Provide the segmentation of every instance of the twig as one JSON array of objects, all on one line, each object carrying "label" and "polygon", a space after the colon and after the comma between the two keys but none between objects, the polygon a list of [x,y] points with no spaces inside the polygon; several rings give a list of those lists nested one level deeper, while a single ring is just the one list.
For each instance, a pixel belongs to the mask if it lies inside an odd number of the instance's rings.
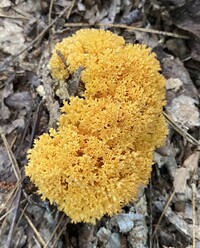
[{"label": "twig", "polygon": [[0,18],[4,18],[15,19],[19,19],[28,20],[31,19],[23,16],[12,16],[6,15],[2,13],[0,13]]},{"label": "twig", "polygon": [[9,61],[7,63],[8,66],[11,62],[11,61],[15,61],[20,55],[26,51],[31,47],[46,33],[58,20],[58,19],[62,17],[69,8],[69,10],[67,16],[67,20],[69,17],[76,0],[73,0],[70,7],[68,6],[65,7],[63,11],[59,14],[57,18],[50,23],[34,40],[25,48],[22,50]]},{"label": "twig", "polygon": [[36,235],[33,235],[33,239],[35,242],[37,246],[35,247],[41,248],[41,245],[35,236]]},{"label": "twig", "polygon": [[65,65],[65,66],[67,70],[68,66],[65,59],[64,55],[58,50],[56,50],[56,53],[59,58],[64,65]]},{"label": "twig", "polygon": [[[13,203],[17,196],[19,188],[21,188],[21,186],[22,185],[18,184],[11,193],[12,194],[9,194],[6,200],[6,203],[1,204],[3,205],[1,209],[0,208],[0,213],[2,213],[5,208],[7,212],[6,213],[4,216],[7,217],[8,213],[7,215],[8,211],[10,214],[10,210],[7,211],[7,210],[10,206],[11,208],[13,204],[14,205]],[[6,217],[1,224],[0,229],[0,236],[2,235],[4,227],[5,226],[7,222],[6,221]],[[13,210],[16,208],[14,207],[12,210]],[[12,196],[12,200],[11,198]]]},{"label": "twig", "polygon": [[53,5],[54,0],[51,0],[50,3],[49,9],[48,22],[49,26],[51,22],[51,18]]},{"label": "twig", "polygon": [[166,211],[169,206],[169,205],[171,202],[175,194],[175,191],[173,191],[167,202],[161,215],[158,221],[158,223],[157,223],[153,233],[152,238],[154,238],[156,234],[161,222]]},{"label": "twig", "polygon": [[169,116],[169,115],[164,112],[163,111],[163,115],[164,115],[166,120],[173,129],[175,130],[182,136],[190,143],[197,146],[200,146],[200,142],[198,141],[184,130],[172,120]]},{"label": "twig", "polygon": [[37,19],[34,17],[30,14],[24,11],[16,6],[12,6],[11,9],[25,17],[29,19],[27,20],[33,19]]},{"label": "twig", "polygon": [[71,14],[71,12],[76,2],[76,0],[73,0],[70,7],[69,11],[68,11],[66,19],[67,18],[68,20]]},{"label": "twig", "polygon": [[0,222],[11,212],[16,208],[14,207],[12,208],[3,215],[0,217]]},{"label": "twig", "polygon": [[192,234],[193,238],[192,236],[193,241],[192,244],[192,248],[196,248],[196,232],[195,234],[196,230],[196,209],[195,211],[196,207],[196,187],[195,183],[192,183],[191,187],[192,185],[192,211],[193,227]]},{"label": "twig", "polygon": [[54,248],[56,245],[58,240],[66,228],[67,224],[69,223],[70,219],[67,219],[65,223],[60,231],[53,244],[51,248]]},{"label": "twig", "polygon": [[16,195],[17,191],[17,189],[20,185],[22,181],[24,178],[22,178],[15,186],[11,192],[9,194],[7,198],[3,204],[1,204],[2,206],[0,209],[0,215],[2,213],[4,209],[8,206],[8,203],[12,196],[15,195]]},{"label": "twig", "polygon": [[35,135],[36,130],[38,126],[40,120],[40,116],[43,109],[44,100],[41,100],[38,106],[36,111],[36,115],[33,125],[31,135],[29,146],[31,147],[32,146]]},{"label": "twig", "polygon": [[45,248],[47,248],[53,237],[60,226],[62,222],[65,215],[66,214],[62,214],[62,215],[57,225],[53,231],[49,239],[46,243],[44,247]]},{"label": "twig", "polygon": [[24,213],[24,215],[28,223],[33,230],[35,234],[39,241],[42,245],[43,247],[45,245],[45,241],[44,240],[41,236],[37,229],[36,229],[34,225],[28,216]]},{"label": "twig", "polygon": [[13,212],[13,216],[11,225],[9,231],[6,243],[6,247],[9,248],[10,248],[11,244],[14,231],[15,227],[15,225],[17,217],[18,210],[21,196],[21,186],[18,190],[14,203],[15,203],[15,208]]},{"label": "twig", "polygon": [[97,24],[79,23],[67,23],[63,26],[68,27],[89,27],[93,26],[100,27],[108,27],[119,28],[128,29],[141,32],[150,33],[161,35],[167,36],[175,38],[185,39],[189,39],[189,36],[181,35],[169,32],[162,31],[150,29],[144,28],[142,28],[131,26],[126,25],[122,24]]},{"label": "twig", "polygon": [[[23,216],[29,204],[29,203],[28,201],[22,210],[20,207],[21,213],[19,217],[17,222],[16,227],[18,227]],[[25,200],[26,200],[26,199],[25,198]]]},{"label": "twig", "polygon": [[13,247],[14,248],[18,248],[22,246],[20,245],[19,245],[21,240],[23,237],[25,230],[27,226],[28,225],[23,225],[23,227],[22,227],[20,235],[18,236],[16,241]]},{"label": "twig", "polygon": [[21,175],[18,164],[14,155],[8,143],[4,133],[1,126],[0,127],[0,135],[3,141],[5,146],[10,160],[12,165],[12,167],[14,171],[16,177],[18,181],[21,179]]}]

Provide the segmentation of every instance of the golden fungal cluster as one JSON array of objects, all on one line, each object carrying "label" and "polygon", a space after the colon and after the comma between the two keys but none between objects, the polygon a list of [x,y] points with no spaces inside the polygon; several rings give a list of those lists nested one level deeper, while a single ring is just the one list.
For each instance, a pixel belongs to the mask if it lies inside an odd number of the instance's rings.
[{"label": "golden fungal cluster", "polygon": [[[154,148],[163,144],[167,131],[166,124],[162,115],[162,108],[165,104],[164,77],[159,74],[160,66],[151,50],[143,45],[126,45],[124,39],[108,31],[91,29],[86,29],[79,31],[71,37],[65,39],[56,45],[50,63],[52,76],[60,80],[66,79],[81,66],[85,69],[81,73],[81,79],[85,86],[84,98],[70,97],[70,103],[65,102],[62,111],[57,130],[51,129],[49,134],[43,134],[35,141],[34,148],[29,151],[28,157],[29,161],[25,172],[37,186],[44,199],[48,198],[51,203],[56,203],[61,210],[71,217],[73,222],[88,222],[93,223],[105,214],[112,215],[120,211],[122,206],[128,203],[135,198],[139,187],[148,183],[151,171]],[[57,53],[57,50],[61,53],[67,64],[67,68]]]}]

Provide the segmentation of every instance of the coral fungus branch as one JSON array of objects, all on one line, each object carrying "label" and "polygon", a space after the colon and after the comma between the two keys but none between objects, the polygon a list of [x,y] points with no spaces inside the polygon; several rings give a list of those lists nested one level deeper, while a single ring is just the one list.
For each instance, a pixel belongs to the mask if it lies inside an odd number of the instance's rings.
[{"label": "coral fungus branch", "polygon": [[[57,130],[51,129],[49,134],[44,134],[35,141],[34,148],[29,151],[29,161],[25,172],[37,186],[44,199],[48,198],[51,203],[56,203],[61,210],[71,217],[74,222],[84,221],[93,223],[105,214],[112,215],[120,211],[121,207],[135,198],[139,187],[147,184],[151,171],[153,152],[155,148],[163,143],[167,132],[166,124],[162,115],[162,109],[165,104],[164,78],[159,72],[160,66],[151,50],[143,45],[126,44],[123,38],[108,31],[91,29],[87,29],[79,31],[71,37],[65,39],[56,45],[50,63],[51,72],[53,77],[59,80],[67,80],[78,68],[82,67],[81,78],[85,89],[84,98],[70,97],[70,104],[65,101]],[[63,56],[62,61],[56,51],[60,51]]]}]

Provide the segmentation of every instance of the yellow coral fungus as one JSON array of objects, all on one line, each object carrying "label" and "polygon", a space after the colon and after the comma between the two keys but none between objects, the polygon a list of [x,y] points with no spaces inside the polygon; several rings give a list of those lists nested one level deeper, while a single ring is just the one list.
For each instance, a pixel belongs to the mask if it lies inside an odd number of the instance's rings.
[{"label": "yellow coral fungus", "polygon": [[[112,215],[120,211],[121,207],[136,197],[138,189],[141,185],[147,184],[151,170],[153,152],[155,148],[163,143],[167,132],[166,124],[162,115],[162,108],[165,104],[164,77],[159,74],[160,66],[153,53],[143,45],[125,45],[123,38],[104,30],[80,30],[73,36],[64,40],[56,45],[50,62],[50,66],[53,77],[60,79],[65,79],[82,65],[84,69],[80,77],[85,86],[84,98],[70,97],[70,105],[65,101],[57,130],[50,129],[50,134],[43,134],[35,141],[34,148],[29,151],[28,157],[29,161],[25,172],[37,186],[44,199],[48,198],[51,203],[56,203],[61,210],[71,217],[73,222],[94,222],[105,214]],[[58,49],[66,61],[67,69],[57,53]]]}]

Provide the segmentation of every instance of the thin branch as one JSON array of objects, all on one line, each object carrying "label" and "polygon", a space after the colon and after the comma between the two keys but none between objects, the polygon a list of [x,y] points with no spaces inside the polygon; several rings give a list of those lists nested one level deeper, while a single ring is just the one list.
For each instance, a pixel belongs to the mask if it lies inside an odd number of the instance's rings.
[{"label": "thin branch", "polygon": [[192,185],[192,218],[193,222],[192,235],[192,248],[196,248],[196,187],[195,183],[192,183],[191,187]]},{"label": "thin branch", "polygon": [[28,216],[24,213],[24,215],[28,223],[33,230],[37,238],[42,245],[43,246],[45,246],[45,242],[43,238],[41,236],[37,229],[36,229],[34,225]]},{"label": "thin branch", "polygon": [[163,111],[163,115],[164,115],[166,120],[171,127],[175,130],[182,136],[190,143],[197,146],[200,146],[200,142],[198,141],[184,130],[172,120],[169,116],[169,115],[164,112]]},{"label": "thin branch", "polygon": [[171,37],[175,38],[184,39],[189,39],[189,36],[184,35],[180,35],[175,33],[168,32],[156,30],[144,28],[142,28],[131,26],[126,25],[122,24],[107,24],[109,23],[101,24],[97,24],[79,23],[67,23],[63,26],[68,27],[89,27],[93,26],[100,27],[105,27],[120,28],[132,30],[141,32],[157,34],[158,35],[162,35]]},{"label": "thin branch", "polygon": [[153,233],[152,238],[154,238],[156,234],[161,222],[166,211],[169,206],[169,205],[171,202],[175,194],[175,191],[173,191],[166,204],[160,217],[157,224],[156,225],[156,226]]},{"label": "thin branch", "polygon": [[60,237],[66,228],[67,224],[69,223],[70,219],[68,218],[60,231],[53,244],[51,248],[54,248],[56,245]]},{"label": "thin branch", "polygon": [[12,61],[14,61],[22,54],[35,44],[51,27],[65,14],[67,10],[69,10],[67,14],[67,19],[68,19],[71,13],[73,7],[76,1],[77,0],[73,0],[70,7],[68,6],[65,7],[63,11],[59,14],[57,18],[50,23],[34,40],[25,48],[22,50],[9,61],[7,63],[8,66]]},{"label": "thin branch", "polygon": [[0,18],[4,18],[13,19],[18,19],[29,20],[29,18],[22,16],[11,16],[1,13],[0,14]]},{"label": "thin branch", "polygon": [[14,199],[15,208],[13,212],[13,216],[11,224],[8,235],[6,243],[6,247],[9,248],[11,247],[11,244],[13,235],[15,228],[15,227],[17,216],[19,206],[21,197],[21,186],[18,190],[15,200]]},{"label": "thin branch", "polygon": [[9,159],[10,159],[14,173],[18,181],[20,181],[21,177],[21,175],[18,164],[14,155],[8,143],[2,128],[0,125],[0,135],[3,141],[7,151]]},{"label": "thin branch", "polygon": [[48,23],[50,26],[51,20],[52,11],[54,0],[51,0],[50,3],[49,10],[48,19]]},{"label": "thin branch", "polygon": [[57,225],[53,231],[49,239],[46,243],[44,247],[45,248],[47,248],[49,244],[53,238],[53,237],[60,226],[62,222],[65,215],[66,214],[62,214],[62,215]]},{"label": "thin branch", "polygon": [[21,183],[24,179],[23,177],[18,183],[16,183],[15,187],[14,187],[7,197],[7,199],[1,204],[2,206],[0,209],[0,215],[2,213],[4,209],[8,207],[8,202],[12,199],[10,198],[14,195],[13,199],[14,198],[15,198],[16,193],[17,195],[17,190]]}]

